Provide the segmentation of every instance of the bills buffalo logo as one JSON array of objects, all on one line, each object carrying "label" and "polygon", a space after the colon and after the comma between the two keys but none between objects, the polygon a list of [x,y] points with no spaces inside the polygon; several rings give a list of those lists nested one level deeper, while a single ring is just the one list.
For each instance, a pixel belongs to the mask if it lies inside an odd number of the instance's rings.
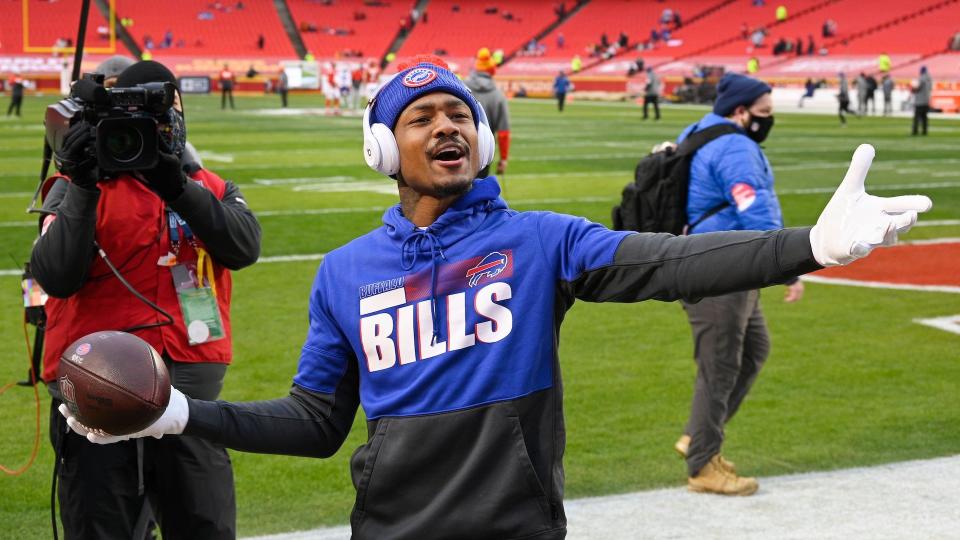
[{"label": "bills buffalo logo", "polygon": [[499,252],[492,252],[486,256],[475,266],[471,268],[466,272],[466,277],[470,279],[468,282],[470,287],[476,286],[484,276],[491,279],[495,277],[505,270],[508,264],[508,259],[507,255]]},{"label": "bills buffalo logo", "polygon": [[411,88],[418,88],[430,83],[432,81],[438,77],[437,72],[428,68],[423,67],[419,68],[416,68],[408,72],[401,81],[404,86]]},{"label": "bills buffalo logo", "polygon": [[77,355],[83,356],[89,353],[91,349],[91,345],[88,343],[83,343],[77,347],[76,351],[75,351]]}]

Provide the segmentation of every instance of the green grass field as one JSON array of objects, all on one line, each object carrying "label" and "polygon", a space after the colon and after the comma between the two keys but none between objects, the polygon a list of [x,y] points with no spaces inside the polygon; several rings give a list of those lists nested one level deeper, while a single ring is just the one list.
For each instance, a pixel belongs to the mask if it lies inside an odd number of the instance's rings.
[{"label": "green grass field", "polygon": [[[841,287],[811,283],[801,304],[784,305],[781,287],[765,291],[763,303],[773,340],[772,356],[737,419],[729,427],[725,453],[747,474],[759,476],[841,468],[955,454],[960,450],[960,336],[912,323],[913,318],[960,314],[960,295]],[[563,326],[561,356],[564,373],[568,438],[566,461],[568,498],[683,485],[686,470],[671,448],[686,419],[695,369],[687,320],[678,305],[651,302],[635,305],[576,304]],[[263,257],[324,253],[379,225],[382,209],[397,201],[390,182],[362,164],[360,118],[262,115],[278,106],[278,98],[239,97],[237,111],[220,112],[218,97],[186,97],[188,137],[203,153],[206,167],[239,184],[263,225]],[[610,224],[610,211],[639,156],[660,140],[672,139],[706,109],[666,108],[662,122],[642,122],[637,105],[575,102],[561,116],[547,100],[512,102],[513,144],[505,188],[507,202],[519,210],[550,209]],[[909,119],[851,119],[848,129],[840,129],[834,117],[780,113],[766,150],[774,169],[787,226],[813,225],[859,142],[871,142],[878,150],[867,188],[881,196],[925,192],[936,204],[924,220],[960,219],[960,123],[933,120],[929,138],[909,138]],[[230,401],[282,397],[290,386],[307,326],[307,295],[318,261],[262,262],[234,275],[234,358],[222,396]],[[350,453],[364,441],[363,419],[359,417],[349,440],[334,458],[325,460],[233,453],[241,536],[346,523],[354,499],[347,464]],[[0,270],[12,270],[28,259],[36,220],[24,213],[40,169],[43,107],[53,98],[27,98],[23,120],[0,119]],[[48,396],[41,391],[41,451],[34,466],[21,477],[0,476],[0,538],[37,538],[50,536],[49,503],[53,455],[47,440]],[[0,385],[24,378],[27,367],[18,276],[0,274]],[[0,464],[13,469],[27,462],[34,435],[33,393],[16,386],[0,396]],[[916,227],[908,239],[960,237],[960,225]],[[298,95],[291,98],[291,107],[319,107],[319,97]]]}]

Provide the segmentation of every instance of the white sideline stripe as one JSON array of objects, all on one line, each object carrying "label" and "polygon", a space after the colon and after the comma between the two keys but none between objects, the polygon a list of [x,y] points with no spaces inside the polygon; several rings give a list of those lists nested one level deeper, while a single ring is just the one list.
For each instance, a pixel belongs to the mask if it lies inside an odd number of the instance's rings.
[{"label": "white sideline stripe", "polygon": [[[925,239],[906,241],[902,241],[898,244],[915,245],[928,245],[945,244],[960,243],[960,237],[956,238],[947,237],[943,238]],[[918,227],[919,224],[913,225]]]},{"label": "white sideline stripe", "polygon": [[360,299],[360,314],[361,316],[404,304],[407,302],[405,291],[405,287],[401,286],[395,289],[364,298]]},{"label": "white sideline stripe", "polygon": [[0,193],[0,198],[14,198],[27,197],[31,197],[35,194],[32,192],[9,192],[5,193]]},{"label": "white sideline stripe", "polygon": [[937,220],[919,221],[913,226],[941,226],[960,225],[960,219],[946,219],[944,220]]},{"label": "white sideline stripe", "polygon": [[307,215],[342,214],[343,213],[359,213],[375,211],[383,211],[388,207],[382,206],[372,206],[368,207],[350,207],[310,209],[253,211],[257,217],[284,216]]},{"label": "white sideline stripe", "polygon": [[[773,538],[844,540],[850,538],[868,538],[879,540],[910,538],[955,538],[960,520],[954,497],[956,478],[960,477],[960,455],[867,467],[759,478],[760,491],[752,497],[722,497],[690,493],[682,486],[625,494],[569,500],[565,502],[569,539],[574,540],[644,539],[659,540],[683,538],[765,540]],[[350,538],[350,526],[341,526],[246,538],[250,540],[345,540]]]},{"label": "white sideline stripe", "polygon": [[881,289],[902,290],[929,292],[960,293],[960,286],[932,285],[908,284],[891,283],[871,281],[863,281],[848,279],[806,275],[802,279],[807,282],[811,282],[832,285],[841,285]]},{"label": "white sideline stripe", "polygon": [[315,254],[310,254],[290,255],[278,256],[262,257],[257,260],[257,263],[277,263],[292,262],[305,261],[322,260],[326,254],[324,253],[317,253]]},{"label": "white sideline stripe", "polygon": [[203,160],[210,161],[215,161],[227,163],[232,163],[236,160],[233,154],[221,153],[217,153],[210,151],[199,151],[198,153],[199,157]]},{"label": "white sideline stripe", "polygon": [[[903,184],[872,185],[867,187],[868,192],[899,190],[922,189],[940,189],[960,187],[960,182],[929,182],[925,183]],[[829,187],[801,188],[795,189],[774,190],[779,194],[803,194],[832,193],[836,191],[837,186],[831,186]]]},{"label": "white sideline stripe", "polygon": [[960,315],[955,315],[951,316],[934,318],[917,318],[913,319],[913,322],[949,332],[957,334],[960,334]]}]

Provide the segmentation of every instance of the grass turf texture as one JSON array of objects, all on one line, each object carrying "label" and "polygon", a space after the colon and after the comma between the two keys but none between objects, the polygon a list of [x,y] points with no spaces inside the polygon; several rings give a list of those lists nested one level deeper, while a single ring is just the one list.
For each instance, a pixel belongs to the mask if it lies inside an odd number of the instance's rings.
[{"label": "grass turf texture", "polygon": [[[960,402],[955,383],[960,377],[957,335],[914,324],[912,318],[960,314],[960,295],[866,289],[810,284],[801,304],[783,305],[781,287],[766,290],[762,299],[773,341],[773,354],[736,420],[729,427],[725,452],[744,473],[760,476],[848,467],[953,454],[960,445]],[[680,307],[674,304],[598,305],[577,302],[564,324],[561,345],[568,433],[566,462],[568,498],[682,485],[686,468],[671,450],[686,418],[695,368],[688,325]],[[377,226],[381,209],[396,202],[389,183],[362,165],[359,118],[307,116],[277,117],[258,113],[278,106],[277,98],[237,98],[239,110],[220,112],[218,96],[186,96],[188,138],[203,152],[206,167],[239,184],[250,204],[261,216],[264,256],[324,253]],[[609,213],[640,154],[700,117],[705,109],[665,108],[662,122],[642,121],[634,104],[572,103],[559,115],[552,101],[512,101],[513,139],[505,197],[515,209],[551,209],[609,224]],[[835,117],[780,114],[765,150],[773,165],[787,226],[811,225],[842,177],[854,148],[863,141],[877,146],[877,157],[866,186],[880,196],[924,192],[933,197],[936,207],[922,219],[937,220],[960,218],[960,179],[955,152],[960,123],[932,120],[929,138],[910,138],[909,119],[853,119],[841,130]],[[234,318],[235,356],[222,396],[230,401],[278,398],[288,390],[307,325],[307,297],[317,261],[261,263],[235,274]],[[366,439],[360,415],[342,451],[328,461],[232,452],[236,474],[239,534],[248,535],[346,523],[354,496],[347,465],[350,452]],[[24,212],[40,166],[43,108],[52,98],[27,98],[22,121],[0,117],[0,268],[11,269],[27,258],[36,230]],[[41,392],[41,455],[24,476],[0,478],[0,538],[35,538],[49,535],[49,491],[53,457],[47,437],[48,397]],[[0,397],[0,463],[11,468],[24,463],[32,445],[33,421],[32,392],[15,386]],[[22,379],[27,368],[17,276],[0,276],[0,383]],[[909,239],[960,236],[958,225],[915,228]],[[317,96],[294,95],[290,107],[319,107]],[[882,187],[919,183],[941,187],[888,189]],[[345,182],[363,191],[331,191]]]}]

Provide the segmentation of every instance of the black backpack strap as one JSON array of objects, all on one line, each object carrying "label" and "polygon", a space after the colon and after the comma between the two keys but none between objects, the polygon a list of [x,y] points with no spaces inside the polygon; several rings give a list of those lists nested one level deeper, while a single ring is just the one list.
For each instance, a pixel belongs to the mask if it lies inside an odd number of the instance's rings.
[{"label": "black backpack strap", "polygon": [[730,122],[723,122],[693,133],[688,136],[678,147],[677,152],[686,155],[691,155],[708,143],[717,138],[723,135],[743,132]]},{"label": "black backpack strap", "polygon": [[[734,125],[728,122],[724,122],[693,133],[686,138],[678,147],[677,152],[692,159],[692,155],[703,146],[715,139],[727,134],[738,133],[742,132]],[[684,231],[689,232],[702,222],[730,205],[724,201],[707,211],[697,220],[686,227]]]},{"label": "black backpack strap", "polygon": [[695,222],[688,225],[685,230],[688,232],[692,230],[698,225],[710,217],[724,209],[730,205],[724,201],[706,212],[697,220]]}]

